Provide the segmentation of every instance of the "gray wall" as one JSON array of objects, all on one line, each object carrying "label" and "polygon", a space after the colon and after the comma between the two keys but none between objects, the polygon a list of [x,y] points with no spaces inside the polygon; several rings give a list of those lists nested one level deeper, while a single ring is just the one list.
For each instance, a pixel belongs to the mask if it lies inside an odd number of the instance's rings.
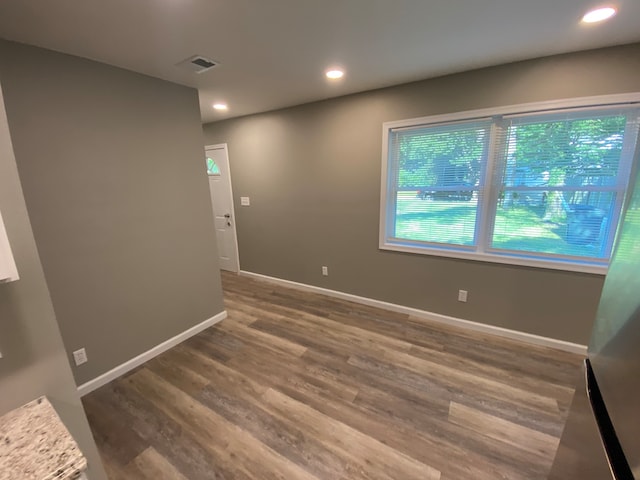
[{"label": "gray wall", "polygon": [[21,188],[8,130],[1,90],[0,92],[0,207],[20,276],[20,281],[0,285],[0,351],[4,355],[0,360],[0,415],[43,395],[48,397],[88,460],[91,480],[107,480],[79,398],[57,324],[32,232]]},{"label": "gray wall", "polygon": [[[211,124],[204,125],[205,144],[228,142],[237,222],[241,269],[324,287],[525,332],[587,344],[604,277],[600,276],[382,251],[378,246],[382,122],[481,108],[572,97],[640,91],[640,44],[634,45],[527,61],[469,72]],[[457,303],[457,289],[469,290],[469,302]],[[251,196],[251,207],[240,207],[239,196]],[[321,277],[321,265],[328,265],[330,277]]]},{"label": "gray wall", "polygon": [[196,90],[91,61],[5,41],[0,44],[0,60],[7,112],[17,164],[32,225],[62,336],[68,353],[85,346],[89,362],[72,370],[80,385],[222,311],[223,306],[212,214],[205,165],[198,99]]}]

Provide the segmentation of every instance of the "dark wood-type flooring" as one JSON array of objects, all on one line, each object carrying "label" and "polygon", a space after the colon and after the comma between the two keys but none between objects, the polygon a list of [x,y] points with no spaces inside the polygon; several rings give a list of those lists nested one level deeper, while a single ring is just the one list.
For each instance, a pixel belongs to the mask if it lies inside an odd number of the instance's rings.
[{"label": "dark wood-type flooring", "polygon": [[224,273],[223,278],[227,319],[82,399],[110,479],[165,479],[356,480],[360,479],[427,480],[529,480],[547,478],[579,372],[579,356],[439,325],[412,317]]}]

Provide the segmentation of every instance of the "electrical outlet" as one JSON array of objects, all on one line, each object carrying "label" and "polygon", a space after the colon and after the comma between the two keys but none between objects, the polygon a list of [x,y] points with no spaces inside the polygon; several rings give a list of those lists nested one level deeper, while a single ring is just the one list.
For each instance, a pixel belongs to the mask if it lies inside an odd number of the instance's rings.
[{"label": "electrical outlet", "polygon": [[88,361],[86,353],[85,348],[83,348],[73,352],[73,356],[75,361],[76,366],[82,365]]},{"label": "electrical outlet", "polygon": [[467,302],[468,291],[464,290],[459,290],[458,295],[458,301],[463,302]]},{"label": "electrical outlet", "polygon": [[328,276],[328,267],[326,266],[322,266],[322,275],[324,276]]},{"label": "electrical outlet", "polygon": [[250,197],[240,197],[241,202],[241,206],[250,206]]}]

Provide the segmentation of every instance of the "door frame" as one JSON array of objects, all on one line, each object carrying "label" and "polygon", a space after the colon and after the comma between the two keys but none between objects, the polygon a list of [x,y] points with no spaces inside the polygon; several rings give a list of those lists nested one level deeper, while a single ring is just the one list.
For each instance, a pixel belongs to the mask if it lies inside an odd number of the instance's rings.
[{"label": "door frame", "polygon": [[[237,223],[237,218],[235,212],[234,198],[232,186],[231,169],[231,164],[228,147],[227,143],[220,143],[222,144],[205,145],[205,172],[206,170],[206,151],[212,149],[221,149],[225,150],[227,158],[229,192],[231,197],[231,213],[233,220],[232,224],[234,231],[234,236],[236,257],[235,259],[236,273],[240,273],[240,268],[239,251],[237,229],[236,227]],[[209,176],[207,172],[207,181]]]}]

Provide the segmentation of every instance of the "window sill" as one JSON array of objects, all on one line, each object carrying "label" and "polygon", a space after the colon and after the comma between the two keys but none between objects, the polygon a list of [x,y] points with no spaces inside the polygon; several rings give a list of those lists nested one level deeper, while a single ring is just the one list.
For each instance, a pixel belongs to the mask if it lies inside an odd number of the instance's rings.
[{"label": "window sill", "polygon": [[480,253],[443,248],[429,248],[414,246],[408,244],[384,242],[379,245],[379,250],[393,251],[425,255],[460,259],[503,264],[557,270],[602,275],[606,275],[608,270],[608,266],[595,264],[564,261],[554,261],[529,257],[523,257],[504,254],[498,254]]}]

